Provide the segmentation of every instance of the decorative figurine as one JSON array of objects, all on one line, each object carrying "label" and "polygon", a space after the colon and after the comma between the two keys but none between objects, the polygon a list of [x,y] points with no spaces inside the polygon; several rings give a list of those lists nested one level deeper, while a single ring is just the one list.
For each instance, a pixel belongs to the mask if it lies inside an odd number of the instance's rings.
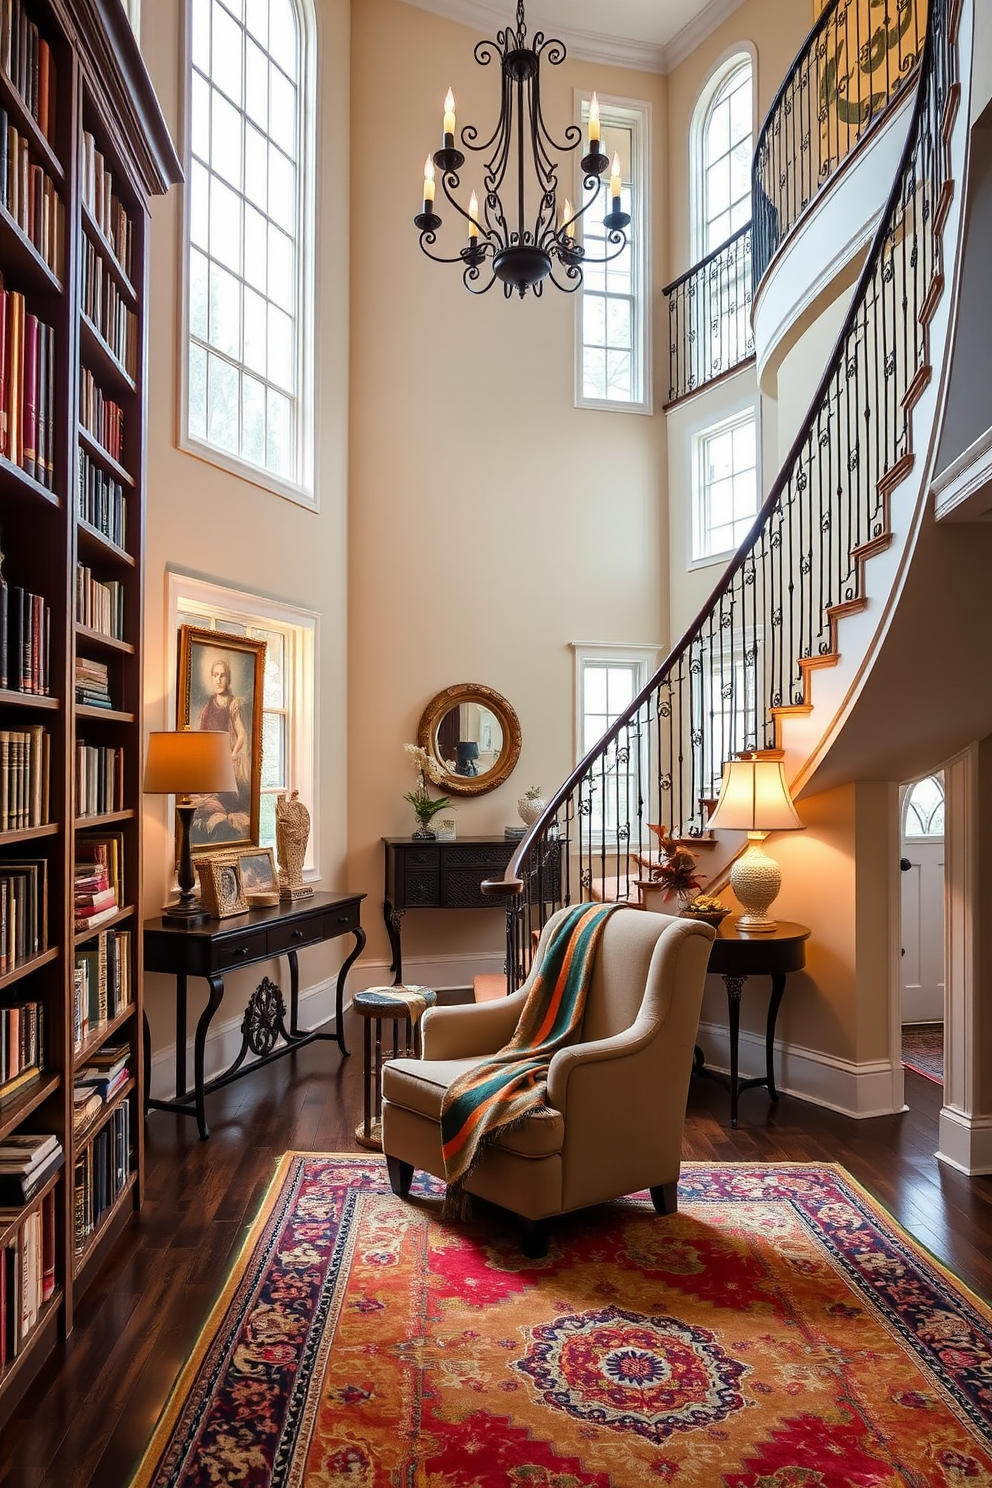
[{"label": "decorative figurine", "polygon": [[276,840],[279,871],[280,901],[294,901],[313,896],[313,886],[303,882],[303,868],[311,821],[309,812],[298,798],[298,793],[295,789],[288,798],[283,793],[276,800]]}]

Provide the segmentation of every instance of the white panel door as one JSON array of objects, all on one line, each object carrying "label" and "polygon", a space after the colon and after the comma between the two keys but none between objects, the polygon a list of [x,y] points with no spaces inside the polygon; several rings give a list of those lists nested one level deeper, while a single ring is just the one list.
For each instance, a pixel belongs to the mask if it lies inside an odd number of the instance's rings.
[{"label": "white panel door", "polygon": [[944,851],[943,838],[907,840],[903,844],[903,862],[911,865],[901,874],[902,1004],[902,1023],[938,1022],[943,1020],[944,977],[943,954],[943,897]]}]

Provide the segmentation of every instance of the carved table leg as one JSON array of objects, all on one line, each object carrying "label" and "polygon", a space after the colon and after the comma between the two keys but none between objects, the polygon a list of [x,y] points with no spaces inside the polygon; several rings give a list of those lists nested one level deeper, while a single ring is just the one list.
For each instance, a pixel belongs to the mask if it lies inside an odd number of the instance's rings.
[{"label": "carved table leg", "polygon": [[777,1016],[786,985],[786,976],[783,972],[772,976],[772,993],[768,1008],[766,1038],[766,1070],[768,1090],[773,1101],[778,1101],[778,1096],[774,1076],[774,1039]]},{"label": "carved table leg", "polygon": [[342,1055],[350,1055],[344,1037],[343,1012],[343,1003],[346,980],[349,970],[364,948],[366,941],[365,931],[359,926],[354,928],[355,946],[340,968],[337,979],[336,992],[336,1021],[335,1026],[336,1038]]},{"label": "carved table leg", "polygon": [[383,915],[390,946],[392,959],[390,969],[394,971],[394,985],[402,985],[402,963],[401,928],[404,911],[395,909],[389,900],[385,900],[383,906]]},{"label": "carved table leg", "polygon": [[738,1123],[738,1107],[739,1085],[738,1071],[740,1006],[743,986],[748,978],[725,975],[723,979],[727,989],[730,1045],[731,1128],[736,1128]]},{"label": "carved table leg", "polygon": [[205,1114],[204,1084],[205,1066],[205,1042],[210,1023],[223,998],[224,992],[224,980],[222,976],[211,976],[206,979],[210,988],[209,1000],[198,1021],[194,1041],[194,1086],[196,1102],[197,1123],[201,1139],[206,1139],[209,1135]]}]

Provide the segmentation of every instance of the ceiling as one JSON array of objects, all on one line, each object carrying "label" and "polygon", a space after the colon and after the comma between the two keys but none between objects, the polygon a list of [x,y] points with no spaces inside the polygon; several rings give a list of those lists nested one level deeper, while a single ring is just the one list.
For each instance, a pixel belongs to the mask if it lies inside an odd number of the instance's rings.
[{"label": "ceiling", "polygon": [[[539,30],[563,40],[572,54],[585,60],[604,61],[665,73],[682,61],[723,19],[737,9],[743,0],[610,0],[607,7],[602,0],[527,0],[527,23],[530,36]],[[515,20],[516,0],[406,0],[420,8],[457,21],[490,35]]]}]

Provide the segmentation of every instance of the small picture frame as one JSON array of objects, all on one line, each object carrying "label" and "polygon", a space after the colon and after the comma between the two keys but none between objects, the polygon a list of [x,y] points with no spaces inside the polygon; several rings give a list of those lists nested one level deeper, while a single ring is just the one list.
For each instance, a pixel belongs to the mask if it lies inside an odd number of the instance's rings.
[{"label": "small picture frame", "polygon": [[239,854],[238,865],[244,895],[249,906],[267,906],[279,904],[279,885],[273,850],[268,847],[257,847]]},{"label": "small picture frame", "polygon": [[220,919],[248,912],[249,907],[244,891],[237,859],[212,856],[195,858],[194,865],[199,875],[200,895],[201,901],[213,918]]}]

